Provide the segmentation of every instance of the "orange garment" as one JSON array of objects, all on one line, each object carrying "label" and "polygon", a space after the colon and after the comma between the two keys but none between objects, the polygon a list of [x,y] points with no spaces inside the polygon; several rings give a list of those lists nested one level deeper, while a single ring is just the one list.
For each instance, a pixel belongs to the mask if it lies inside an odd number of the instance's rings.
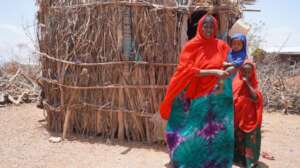
[{"label": "orange garment", "polygon": [[173,101],[178,94],[184,89],[186,88],[186,96],[192,99],[202,96],[210,92],[214,87],[217,82],[218,78],[215,76],[198,77],[197,75],[201,69],[223,69],[223,63],[226,59],[228,53],[230,49],[227,44],[223,41],[216,39],[216,35],[218,28],[218,24],[216,19],[214,19],[214,33],[212,38],[206,39],[203,33],[202,28],[206,15],[199,20],[198,25],[197,32],[196,36],[187,43],[180,54],[179,63],[174,74],[171,79],[164,99],[160,106],[160,114],[163,119],[168,120],[171,110]]},{"label": "orange garment", "polygon": [[262,120],[263,104],[263,98],[262,93],[259,89],[258,86],[258,82],[256,76],[256,69],[254,64],[248,60],[247,61],[246,59],[245,64],[250,64],[253,68],[249,78],[249,80],[256,93],[257,97],[257,100],[255,101],[250,98],[250,94],[249,90],[246,85],[246,84],[242,79],[242,73],[240,72],[239,71],[233,81],[233,92],[234,100],[235,116],[234,118],[235,128],[239,128],[243,131],[247,133],[251,132],[252,131],[258,127],[261,127]]}]

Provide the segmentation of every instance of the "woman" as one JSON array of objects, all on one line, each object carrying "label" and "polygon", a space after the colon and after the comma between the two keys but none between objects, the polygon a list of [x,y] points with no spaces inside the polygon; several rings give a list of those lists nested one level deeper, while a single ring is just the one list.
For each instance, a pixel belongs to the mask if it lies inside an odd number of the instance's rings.
[{"label": "woman", "polygon": [[220,40],[215,39],[218,28],[216,19],[210,15],[206,15],[198,22],[197,34],[193,39],[186,44],[180,56],[179,64],[174,74],[171,79],[164,99],[160,108],[161,118],[168,120],[166,128],[166,139],[170,154],[171,159],[174,167],[185,168],[230,168],[232,165],[234,144],[233,125],[233,103],[231,81],[229,78],[225,80],[225,85],[223,93],[215,95],[214,93],[217,83],[220,78],[226,78],[229,74],[223,70],[223,64],[226,59],[229,49],[226,43]]},{"label": "woman", "polygon": [[260,130],[262,122],[263,100],[262,94],[258,87],[258,82],[256,76],[256,72],[254,64],[247,60],[246,60],[240,71],[238,73],[233,82],[234,105],[235,109],[235,115],[234,119],[235,129],[235,153],[234,160],[236,163],[249,168],[257,166],[258,159],[260,154],[261,136],[261,132]]}]

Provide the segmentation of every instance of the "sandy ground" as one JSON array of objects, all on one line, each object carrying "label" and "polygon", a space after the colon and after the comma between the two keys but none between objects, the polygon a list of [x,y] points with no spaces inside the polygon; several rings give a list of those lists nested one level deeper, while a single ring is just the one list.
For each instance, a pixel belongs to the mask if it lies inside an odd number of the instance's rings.
[{"label": "sandy ground", "polygon": [[[78,168],[88,167],[93,168],[162,168],[167,167],[169,160],[165,147],[161,146],[151,146],[146,144],[136,143],[122,143],[108,144],[102,139],[90,137],[86,138],[76,137],[72,137],[68,140],[60,143],[50,143],[48,140],[52,135],[44,128],[45,122],[40,121],[44,119],[43,112],[31,104],[16,107],[13,106],[0,109],[0,168],[7,168]],[[263,127],[262,151],[267,152],[275,157],[275,160],[268,160],[261,157],[261,164],[264,167],[279,168],[300,168],[300,116],[294,115],[284,115],[277,113],[265,113]]]}]

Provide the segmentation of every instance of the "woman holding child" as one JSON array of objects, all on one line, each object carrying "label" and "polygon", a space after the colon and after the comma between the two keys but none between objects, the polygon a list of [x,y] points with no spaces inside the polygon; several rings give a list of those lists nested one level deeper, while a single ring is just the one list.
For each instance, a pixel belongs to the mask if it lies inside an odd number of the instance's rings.
[{"label": "woman holding child", "polygon": [[167,120],[166,133],[166,139],[172,163],[174,167],[183,168],[231,168],[234,160],[234,108],[232,86],[232,82],[233,74],[240,65],[235,64],[232,59],[227,63],[227,56],[230,51],[229,46],[221,40],[216,39],[218,27],[216,19],[210,15],[206,15],[199,20],[196,37],[187,42],[181,53],[178,66],[170,81],[165,97],[160,107],[161,118]]},{"label": "woman holding child", "polygon": [[[196,36],[188,42],[183,49],[180,58],[176,71],[172,77],[165,96],[160,108],[161,118],[168,120],[166,128],[166,139],[173,165],[180,168],[198,168],[202,167],[209,168],[213,167],[228,168],[232,167],[233,157],[234,140],[233,125],[233,101],[231,83],[231,78],[226,78],[230,74],[222,68],[230,50],[229,46],[224,42],[215,38],[218,30],[216,19],[210,15],[206,15],[199,20]],[[219,94],[215,93],[218,88],[218,80],[225,78],[223,91]]]}]

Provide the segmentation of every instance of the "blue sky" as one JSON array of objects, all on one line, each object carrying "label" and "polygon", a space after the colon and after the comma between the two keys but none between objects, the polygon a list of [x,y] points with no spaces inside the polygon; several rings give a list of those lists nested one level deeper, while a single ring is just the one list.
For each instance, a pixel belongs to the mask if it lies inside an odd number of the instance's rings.
[{"label": "blue sky", "polygon": [[247,8],[253,8],[262,10],[259,12],[245,12],[244,16],[246,21],[253,23],[257,22],[261,20],[266,24],[263,29],[262,34],[265,41],[263,47],[268,50],[272,50],[281,46],[287,38],[288,40],[284,46],[286,50],[300,50],[300,0],[257,0],[256,6],[250,6]]},{"label": "blue sky", "polygon": [[[34,29],[36,7],[35,4],[35,0],[1,0],[3,1],[0,6],[0,63],[13,59],[25,61],[29,62],[29,56],[28,58],[29,52],[33,49],[34,43],[30,39],[35,37]],[[22,44],[22,47],[16,47],[17,44]]]},{"label": "blue sky", "polygon": [[[248,8],[260,9],[262,12],[245,12],[244,16],[246,21],[251,23],[255,23],[262,20],[265,24],[262,31],[262,35],[264,39],[263,48],[271,50],[274,48],[278,48],[290,35],[290,37],[285,46],[288,49],[292,50],[296,48],[300,48],[300,32],[296,32],[300,29],[300,0],[258,0],[254,6],[249,6]],[[0,6],[0,64],[8,60],[15,59],[29,62],[28,55],[31,49],[33,49],[34,44],[28,37],[28,33],[31,38],[35,38],[34,28],[36,7],[35,4],[35,0],[5,0]],[[16,47],[17,44],[23,44],[22,47]],[[24,27],[30,27],[25,29],[26,35],[24,31]]]}]

